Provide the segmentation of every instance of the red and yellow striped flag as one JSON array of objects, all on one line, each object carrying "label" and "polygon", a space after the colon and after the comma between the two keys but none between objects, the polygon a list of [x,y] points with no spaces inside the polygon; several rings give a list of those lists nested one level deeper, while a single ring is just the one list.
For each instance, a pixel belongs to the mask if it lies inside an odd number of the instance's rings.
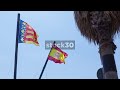
[{"label": "red and yellow striped flag", "polygon": [[20,23],[19,34],[19,40],[18,38],[19,42],[19,43],[23,43],[34,44],[37,46],[39,46],[38,39],[37,41],[38,36],[34,29],[29,25],[25,22],[21,20],[20,19]]},{"label": "red and yellow striped flag", "polygon": [[55,62],[56,63],[61,63],[59,64],[64,63],[65,65],[65,58],[69,57],[67,56],[69,55],[61,50],[61,49],[54,45],[49,55],[48,54],[48,59]]}]

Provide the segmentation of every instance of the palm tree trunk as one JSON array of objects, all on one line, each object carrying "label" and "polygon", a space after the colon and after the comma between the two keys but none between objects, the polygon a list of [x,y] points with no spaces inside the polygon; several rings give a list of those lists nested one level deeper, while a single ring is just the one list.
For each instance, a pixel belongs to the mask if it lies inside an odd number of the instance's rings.
[{"label": "palm tree trunk", "polygon": [[92,40],[95,44],[99,45],[99,50],[100,56],[102,63],[103,67],[104,79],[118,79],[117,71],[115,62],[114,57],[114,52],[115,54],[114,50],[116,49],[116,46],[113,41],[114,35],[119,32],[120,32],[119,28],[120,26],[120,11],[75,11],[75,19],[78,27],[82,35],[88,39],[88,41],[92,42]]},{"label": "palm tree trunk", "polygon": [[116,46],[113,42],[112,40],[111,42],[107,42],[99,44],[99,51],[102,63],[103,67],[104,77],[104,79],[118,79],[117,71],[115,62],[114,55],[115,52],[114,51],[116,48]]}]

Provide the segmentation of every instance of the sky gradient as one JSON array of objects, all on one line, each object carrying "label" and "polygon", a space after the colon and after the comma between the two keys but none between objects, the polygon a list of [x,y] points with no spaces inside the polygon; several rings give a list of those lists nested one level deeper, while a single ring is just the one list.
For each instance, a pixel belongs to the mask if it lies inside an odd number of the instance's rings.
[{"label": "sky gradient", "polygon": [[[98,51],[98,46],[96,46],[92,43],[89,43],[87,39],[82,36],[81,35],[76,25],[74,20],[73,11],[0,11],[0,21],[1,21],[0,25],[1,29],[1,33],[0,38],[1,38],[0,51],[0,79],[13,79],[14,69],[15,48],[16,33],[17,23],[17,15],[19,12],[21,16],[21,20],[25,21],[26,22],[33,27],[39,36],[38,41],[41,45],[39,47],[34,45],[35,44],[19,44],[18,47],[18,61],[17,78],[20,79],[38,79],[40,74],[48,55],[50,50],[46,50],[45,47],[45,41],[48,40],[75,40],[75,49],[73,50],[62,50],[68,54],[68,58],[66,58],[66,64],[57,64],[51,61],[49,61],[43,74],[42,79],[97,79],[97,78],[96,74],[98,69],[102,67]],[[120,55],[120,39],[117,35],[117,37],[115,37],[115,44],[117,45],[117,49],[115,55],[115,59],[117,67],[118,73],[119,75],[120,71],[120,59],[119,61]]]}]

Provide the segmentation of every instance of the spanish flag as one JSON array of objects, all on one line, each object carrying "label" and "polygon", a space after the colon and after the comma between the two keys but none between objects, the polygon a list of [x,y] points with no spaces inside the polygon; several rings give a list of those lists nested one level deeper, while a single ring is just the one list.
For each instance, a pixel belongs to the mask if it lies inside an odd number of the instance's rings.
[{"label": "spanish flag", "polygon": [[68,56],[68,54],[64,52],[59,48],[57,46],[53,45],[52,49],[49,55],[48,54],[48,59],[55,62],[56,63],[60,63],[58,64],[64,63],[65,65],[65,58],[69,57]]},{"label": "spanish flag", "polygon": [[29,25],[25,22],[21,20],[20,21],[19,32],[18,41],[19,43],[23,43],[34,44],[37,46],[39,46],[38,39],[37,41],[38,36],[34,29]]}]

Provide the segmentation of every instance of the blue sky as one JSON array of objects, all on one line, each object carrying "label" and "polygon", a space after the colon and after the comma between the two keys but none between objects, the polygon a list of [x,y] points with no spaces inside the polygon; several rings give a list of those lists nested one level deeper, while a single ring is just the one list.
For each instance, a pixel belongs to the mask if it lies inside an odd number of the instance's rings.
[{"label": "blue sky", "polygon": [[[79,32],[74,20],[73,11],[0,11],[0,19],[1,23],[0,24],[1,30],[0,41],[1,39],[0,50],[0,79],[13,79],[14,67],[15,44],[16,36],[17,18],[17,14],[20,13],[21,15],[21,19],[26,22],[33,27],[38,34],[39,36],[38,40],[40,44],[40,46],[39,47],[32,44],[19,44],[18,49],[18,61],[17,78],[20,79],[38,79],[49,52],[51,50],[45,50],[45,41],[48,40],[75,40],[75,50],[62,50],[69,54],[67,59],[66,57],[66,64],[57,64],[51,61],[49,61],[43,74],[42,79],[97,79],[96,73],[98,69],[102,67],[98,51],[98,46],[96,46],[92,43],[89,43],[85,38],[81,36],[80,32]],[[118,75],[120,72],[120,59],[119,61],[120,55],[120,41],[119,36],[115,37],[115,43],[117,46],[116,54],[115,55],[115,59],[118,71]]]}]

